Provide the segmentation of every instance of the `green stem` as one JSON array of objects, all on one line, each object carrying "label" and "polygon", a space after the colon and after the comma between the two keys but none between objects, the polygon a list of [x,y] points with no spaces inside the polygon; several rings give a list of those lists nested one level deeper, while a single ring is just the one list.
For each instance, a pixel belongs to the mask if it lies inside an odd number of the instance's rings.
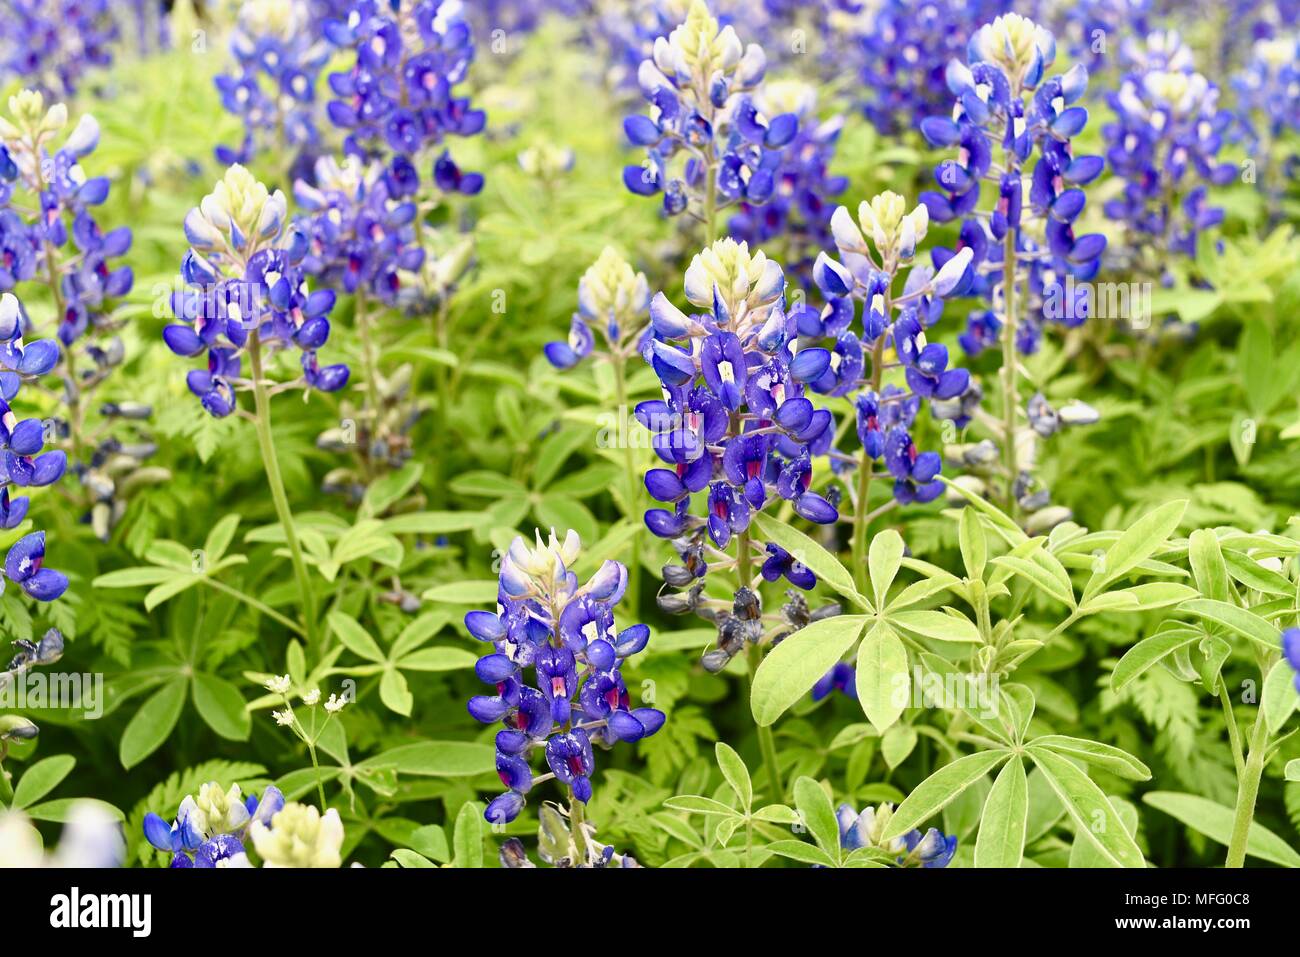
[{"label": "green stem", "polygon": [[1008,473],[1006,503],[1008,513],[1014,517],[1016,510],[1015,487],[1019,472],[1015,436],[1018,401],[1017,395],[1016,316],[1015,305],[1016,263],[1015,230],[1008,230],[1004,242],[1003,291],[1004,319],[1002,333],[1002,376],[1003,446],[1004,463]]},{"label": "green stem", "polygon": [[[761,751],[775,801],[780,801],[783,796],[783,791],[773,732],[771,726],[757,725],[757,733]],[[738,588],[750,588],[753,578],[753,569],[750,538],[747,530],[738,535],[737,566]],[[756,644],[750,644],[747,654],[748,676],[748,685],[751,697],[754,679],[763,656],[761,648]]]},{"label": "green stem", "polygon": [[569,806],[570,825],[579,859],[574,864],[580,866],[587,863],[589,852],[585,831],[585,807],[583,802],[571,797]]},{"label": "green stem", "polygon": [[310,647],[316,651],[316,626],[315,601],[285,488],[272,435],[269,398],[264,377],[259,333],[254,329],[248,340],[254,385],[255,421],[263,463],[274,505],[286,538],[300,595],[306,636]]},{"label": "green stem", "polygon": [[355,297],[355,305],[354,320],[358,330],[362,345],[362,359],[367,399],[369,403],[372,420],[370,432],[372,436],[377,433],[381,409],[379,398],[377,378],[377,364],[366,307],[365,292],[359,288]]},{"label": "green stem", "polygon": [[1262,709],[1257,714],[1244,771],[1238,778],[1238,794],[1225,868],[1242,868],[1244,864],[1249,833],[1253,818],[1260,783],[1264,769],[1268,732]]},{"label": "green stem", "polygon": [[[756,728],[763,761],[766,766],[769,783],[775,801],[781,801],[784,795],[773,731],[770,725],[760,725]],[[752,695],[753,680],[762,661],[762,652],[758,645],[751,645],[747,653],[748,673],[748,683]]]},{"label": "green stem", "polygon": [[[851,549],[852,570],[857,590],[865,595],[867,585],[867,559],[870,519],[868,512],[869,496],[872,478],[873,461],[863,448],[858,467],[857,497],[855,504]],[[883,371],[883,351],[886,340],[882,335],[873,348],[870,389],[875,394],[879,394]],[[890,311],[887,292],[886,315]]]},{"label": "green stem", "polygon": [[287,628],[299,634],[305,634],[302,626],[258,599],[251,596],[242,591],[210,577],[204,577],[203,581],[212,588],[236,598]]},{"label": "green stem", "polygon": [[313,767],[316,773],[316,781],[321,812],[323,814],[327,810],[326,801],[316,750],[314,743],[309,742],[308,747]]}]

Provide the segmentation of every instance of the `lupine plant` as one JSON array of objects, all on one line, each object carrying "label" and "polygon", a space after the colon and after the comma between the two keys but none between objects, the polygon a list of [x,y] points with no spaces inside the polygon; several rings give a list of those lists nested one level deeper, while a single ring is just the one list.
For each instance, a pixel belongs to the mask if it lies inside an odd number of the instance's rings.
[{"label": "lupine plant", "polygon": [[[0,631],[13,646],[0,660],[0,865],[176,868],[1025,868],[1165,867],[1300,867],[1300,471],[1300,251],[1292,199],[1295,10],[1281,3],[775,0],[267,0],[154,3],[14,0],[0,22],[0,386]],[[1118,288],[1148,290],[1158,337],[1106,298]],[[190,916],[156,896],[155,919]],[[719,889],[702,912],[737,906]]]},{"label": "lupine plant", "polygon": [[[1008,13],[981,27],[971,37],[966,62],[954,58],[946,72],[947,84],[956,100],[951,117],[928,117],[921,130],[932,144],[957,148],[957,159],[944,159],[934,171],[942,191],[922,194],[932,220],[942,223],[963,219],[956,249],[939,252],[936,263],[971,250],[969,290],[987,298],[991,309],[972,315],[964,347],[977,353],[985,343],[1001,342],[1000,420],[989,424],[1001,452],[1000,500],[1010,512],[1037,513],[1047,505],[1043,489],[1034,487],[1031,469],[1039,429],[1032,402],[1022,408],[1020,354],[1036,351],[1046,323],[1079,326],[1087,317],[1086,299],[1075,294],[1070,278],[1086,281],[1096,275],[1107,240],[1101,233],[1076,234],[1074,226],[1087,204],[1084,188],[1102,172],[1102,157],[1075,154],[1072,142],[1088,122],[1088,109],[1076,104],[1088,87],[1088,70],[1079,63],[1060,75],[1047,75],[1057,53],[1052,33],[1017,13]],[[986,187],[996,195],[991,208],[979,208]]]},{"label": "lupine plant", "polygon": [[58,414],[49,418],[51,437],[63,447],[80,482],[75,498],[98,538],[105,541],[125,512],[127,491],[165,477],[165,472],[145,466],[157,447],[141,423],[153,414],[150,405],[119,396],[104,388],[125,360],[122,302],[134,285],[134,272],[122,259],[131,249],[133,235],[130,227],[103,228],[99,210],[110,196],[110,180],[105,176],[88,177],[81,163],[99,146],[100,130],[94,116],[86,113],[66,136],[67,110],[62,104],[46,105],[42,94],[28,89],[10,100],[10,117],[0,119],[0,136],[10,157],[9,184],[3,188],[6,247],[11,265],[1,284],[20,291],[37,290],[50,301],[51,326],[63,347],[55,371],[61,380]]},{"label": "lupine plant", "polygon": [[320,109],[317,103],[318,78],[331,52],[313,21],[314,10],[306,0],[247,0],[240,8],[238,20],[229,43],[235,72],[219,75],[215,81],[224,109],[240,118],[244,127],[242,141],[236,146],[222,145],[215,151],[216,158],[221,164],[250,163],[257,153],[273,149],[291,162],[300,155],[320,146]]},{"label": "lupine plant", "polygon": [[[243,167],[235,164],[185,219],[185,236],[192,245],[181,263],[183,287],[172,296],[172,310],[178,322],[164,329],[164,340],[171,351],[182,357],[206,356],[206,369],[193,369],[186,378],[188,388],[212,417],[234,415],[253,420],[270,491],[292,559],[308,637],[315,636],[315,602],[271,433],[271,395],[293,389],[333,392],[345,386],[350,372],[345,364],[321,366],[316,351],[327,342],[335,296],[331,290],[309,290],[303,263],[310,243],[303,231],[288,228],[286,199],[279,190],[272,194]],[[299,373],[280,383],[270,378],[267,362],[287,349],[299,354]],[[253,392],[253,410],[239,407],[239,392]]]}]

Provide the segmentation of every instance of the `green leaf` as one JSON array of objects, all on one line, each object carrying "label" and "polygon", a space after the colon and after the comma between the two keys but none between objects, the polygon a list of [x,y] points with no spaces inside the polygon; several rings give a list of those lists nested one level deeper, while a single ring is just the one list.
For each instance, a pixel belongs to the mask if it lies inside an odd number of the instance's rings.
[{"label": "green leaf", "polygon": [[417,650],[400,659],[397,664],[402,669],[415,671],[436,672],[450,671],[473,667],[478,659],[474,654],[464,649],[447,647],[431,647]]},{"label": "green leaf", "polygon": [[822,850],[837,863],[841,856],[838,824],[830,796],[814,778],[803,776],[795,782],[793,790],[795,804],[803,822]]},{"label": "green leaf", "polygon": [[939,769],[911,791],[891,816],[882,836],[883,841],[901,837],[933,816],[958,797],[969,787],[1007,759],[1011,752],[1003,749],[994,749],[961,757]]},{"label": "green leaf", "polygon": [[1129,834],[1114,807],[1094,782],[1068,759],[1051,750],[1031,744],[1028,749],[1030,755],[1064,805],[1076,827],[1076,832],[1083,835],[1092,842],[1107,861],[1119,867],[1143,867],[1145,863],[1141,852],[1134,840]]},{"label": "green leaf", "polygon": [[232,541],[240,521],[240,514],[233,513],[224,516],[209,531],[204,544],[205,562],[208,567],[219,562]]},{"label": "green leaf", "polygon": [[77,761],[72,755],[56,755],[37,761],[26,770],[14,790],[12,806],[17,809],[26,808],[38,801],[56,787],[71,772]]},{"label": "green leaf", "polygon": [[98,799],[81,797],[58,799],[35,804],[25,809],[25,814],[34,820],[58,823],[66,823],[74,807],[90,802],[120,822],[126,818],[121,810],[112,804]]},{"label": "green leaf", "polygon": [[175,678],[161,688],[146,701],[131,719],[124,731],[119,746],[119,757],[124,767],[130,769],[158,748],[169,735],[179,719],[184,703],[189,682],[183,678]]},{"label": "green leaf", "polygon": [[156,586],[145,596],[144,605],[147,611],[151,611],[183,591],[197,584],[202,580],[203,576],[195,574],[182,574]]},{"label": "green leaf", "polygon": [[968,579],[982,579],[987,560],[987,537],[975,509],[962,509],[958,522],[959,546]]},{"label": "green leaf", "polygon": [[461,581],[433,587],[425,591],[421,596],[423,600],[431,602],[461,605],[495,605],[498,596],[499,584],[497,580],[482,580],[478,581]]},{"label": "green leaf", "polygon": [[873,610],[869,601],[856,590],[852,575],[836,557],[808,536],[763,512],[756,512],[753,519],[763,537],[782,547],[814,573],[818,579],[863,608]]},{"label": "green leaf", "polygon": [[360,511],[364,517],[381,515],[405,495],[419,482],[424,466],[420,463],[412,461],[407,463],[400,469],[382,476],[371,483],[364,494]]},{"label": "green leaf", "polygon": [[884,734],[881,740],[881,754],[887,765],[891,770],[902,764],[914,749],[918,739],[917,730],[908,724],[895,724]]},{"label": "green leaf", "polygon": [[[1198,795],[1175,792],[1154,791],[1143,795],[1143,802],[1162,811],[1201,834],[1226,847],[1230,844],[1234,818],[1233,809]],[[1287,867],[1300,867],[1300,855],[1281,838],[1257,822],[1252,821],[1248,833],[1246,853],[1257,858]]]},{"label": "green leaf", "polygon": [[466,777],[493,772],[495,752],[493,745],[459,741],[427,741],[396,747],[364,761],[356,766],[359,770],[391,769],[400,774],[441,777]]},{"label": "green leaf", "polygon": [[482,806],[477,801],[469,801],[461,806],[455,822],[453,837],[454,865],[461,868],[482,868],[483,864],[484,819]]},{"label": "green leaf", "polygon": [[1197,596],[1198,592],[1193,588],[1178,583],[1161,581],[1145,583],[1093,596],[1084,602],[1079,611],[1083,616],[1111,611],[1145,611],[1175,605]]},{"label": "green leaf", "polygon": [[433,535],[470,530],[481,526],[485,519],[484,513],[474,511],[452,512],[417,512],[398,515],[385,519],[382,526],[384,532],[394,535],[410,534],[423,535]]},{"label": "green leaf", "polygon": [[193,680],[192,696],[196,710],[208,725],[220,736],[229,740],[243,741],[248,739],[251,729],[251,718],[242,695],[235,685],[215,675],[204,673],[196,673]]},{"label": "green leaf", "polygon": [[752,804],[753,798],[752,781],[746,765],[737,752],[724,742],[717,742],[715,746],[716,759],[720,770],[740,801],[742,808],[748,811]]},{"label": "green leaf", "polygon": [[386,657],[377,643],[355,619],[339,611],[331,611],[327,618],[330,628],[346,648],[363,659],[378,663],[386,662]]},{"label": "green leaf", "polygon": [[782,641],[766,655],[755,675],[751,691],[751,710],[755,720],[761,727],[770,725],[807,692],[857,641],[867,620],[866,616],[848,616],[840,615],[813,622]]},{"label": "green leaf", "polygon": [[1272,735],[1277,735],[1300,703],[1300,699],[1294,685],[1295,671],[1284,658],[1275,663],[1266,676],[1262,687],[1260,703],[1268,729]]},{"label": "green leaf", "polygon": [[884,609],[887,595],[900,567],[905,548],[901,535],[895,529],[885,529],[872,538],[868,553],[868,570],[877,609]]},{"label": "green leaf", "polygon": [[1023,762],[1019,755],[1015,755],[1005,764],[995,780],[983,807],[975,849],[975,867],[1015,868],[1020,866],[1025,842],[1028,814],[1028,781]]},{"label": "green leaf", "polygon": [[1157,551],[1177,528],[1181,521],[1187,505],[1186,500],[1177,500],[1159,506],[1133,523],[1106,552],[1102,567],[1096,571],[1085,589],[1085,600],[1103,590],[1105,586],[1121,578]]},{"label": "green leaf", "polygon": [[92,582],[93,588],[125,588],[159,584],[189,573],[158,566],[139,566],[110,572],[96,577]]},{"label": "green leaf", "polygon": [[1117,776],[1130,780],[1145,781],[1151,778],[1150,769],[1138,759],[1124,750],[1102,743],[1074,737],[1053,734],[1037,737],[1030,743],[1035,747],[1044,747],[1068,757],[1083,761],[1101,768]]},{"label": "green leaf", "polygon": [[[1077,834],[1070,849],[1069,868],[1105,868],[1114,866],[1104,855],[1099,852],[1094,842]],[[1128,834],[1132,837],[1136,837],[1139,821],[1138,810],[1131,802],[1113,795],[1107,795],[1107,799],[1115,810]]]},{"label": "green leaf", "polygon": [[1284,771],[1285,779],[1289,782],[1300,782],[1300,759],[1291,759],[1287,764]]},{"label": "green leaf", "polygon": [[1076,605],[1071,583],[1066,569],[1054,555],[1039,549],[1030,557],[1007,555],[995,558],[992,563],[996,566],[1003,567],[1025,578],[1043,592],[1073,609]]},{"label": "green leaf", "polygon": [[663,805],[673,810],[707,815],[727,817],[735,817],[742,816],[735,808],[713,799],[697,795],[680,795],[666,799]]},{"label": "green leaf", "polygon": [[856,669],[856,688],[860,704],[866,716],[879,733],[884,733],[901,715],[910,697],[910,676],[906,648],[893,630],[882,621],[877,621],[859,646]]},{"label": "green leaf", "polygon": [[1182,603],[1178,610],[1195,615],[1207,621],[1222,625],[1237,634],[1251,640],[1271,652],[1278,649],[1278,629],[1250,611],[1228,603],[1206,599],[1194,599]]},{"label": "green leaf", "polygon": [[1278,597],[1290,598],[1294,593],[1295,587],[1285,576],[1264,567],[1257,561],[1252,558],[1235,551],[1230,550],[1222,555],[1232,578],[1252,589]]},{"label": "green leaf", "polygon": [[931,610],[889,612],[886,616],[888,623],[905,631],[917,634],[927,638],[951,642],[979,644],[982,640],[977,627],[964,616]]},{"label": "green leaf", "polygon": [[794,840],[780,840],[767,845],[767,849],[774,854],[811,865],[820,865],[826,867],[833,867],[837,866],[837,861],[820,848],[816,846],[805,842]]},{"label": "green leaf", "polygon": [[441,863],[446,863],[451,858],[445,830],[440,825],[427,825],[418,828],[411,833],[409,840],[411,849],[426,858]]},{"label": "green leaf", "polygon": [[1111,688],[1118,692],[1165,657],[1198,641],[1202,637],[1197,631],[1184,627],[1159,632],[1139,642],[1121,657],[1111,674]]},{"label": "green leaf", "polygon": [[1208,529],[1198,529],[1193,531],[1189,539],[1189,559],[1198,589],[1204,598],[1225,602],[1230,598],[1228,571],[1217,537],[1214,532]]},{"label": "green leaf", "polygon": [[413,706],[413,696],[409,690],[405,676],[394,667],[388,667],[381,677],[379,689],[381,701],[391,710],[405,716],[410,716]]}]

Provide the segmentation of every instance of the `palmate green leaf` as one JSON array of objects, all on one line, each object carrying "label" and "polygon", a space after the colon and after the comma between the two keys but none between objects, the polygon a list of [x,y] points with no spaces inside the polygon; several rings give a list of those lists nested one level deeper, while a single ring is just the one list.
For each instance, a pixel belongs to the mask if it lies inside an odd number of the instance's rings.
[{"label": "palmate green leaf", "polygon": [[665,799],[664,806],[670,809],[690,813],[696,813],[705,815],[727,817],[738,817],[742,816],[736,808],[713,799],[698,795],[681,795]]},{"label": "palmate green leaf", "polygon": [[17,809],[26,808],[38,801],[56,787],[72,770],[77,761],[72,755],[56,755],[37,761],[25,771],[14,790],[12,806]]},{"label": "palmate green leaf", "polygon": [[719,769],[739,799],[743,810],[748,811],[752,804],[753,798],[752,781],[746,765],[737,752],[724,742],[717,742],[715,746],[715,754]]},{"label": "palmate green leaf", "polygon": [[[1069,867],[1074,869],[1087,868],[1092,869],[1114,867],[1107,857],[1098,850],[1094,842],[1076,834],[1070,850]],[[1136,838],[1139,821],[1138,809],[1131,802],[1113,795],[1107,795],[1107,799],[1120,819],[1127,833],[1132,837]]]},{"label": "palmate green leaf", "polygon": [[211,529],[205,540],[203,549],[205,553],[205,562],[210,565],[221,560],[233,539],[241,518],[240,514],[232,513],[221,518]]},{"label": "palmate green leaf", "polygon": [[1038,548],[1029,558],[1012,555],[1000,556],[994,559],[992,563],[1023,577],[1044,593],[1073,609],[1076,604],[1068,573],[1057,557]]},{"label": "palmate green leaf", "polygon": [[1005,761],[1013,753],[1006,749],[993,749],[961,757],[937,770],[913,790],[893,813],[881,838],[888,840],[901,837],[939,812],[971,786]]},{"label": "palmate green leaf", "polygon": [[429,511],[402,514],[385,519],[381,527],[384,532],[393,535],[435,535],[470,530],[481,526],[485,519],[485,513],[476,511]]},{"label": "palmate green leaf", "polygon": [[372,662],[381,663],[387,659],[377,643],[355,619],[339,611],[333,611],[327,617],[330,628],[344,646],[360,657]]},{"label": "palmate green leaf", "polygon": [[1073,821],[1077,832],[1089,839],[1108,862],[1121,867],[1143,867],[1145,863],[1141,851],[1124,826],[1114,807],[1093,781],[1067,758],[1047,748],[1041,748],[1031,744],[1027,750],[1034,762],[1043,773]]},{"label": "palmate green leaf", "polygon": [[1228,573],[1235,580],[1248,588],[1270,595],[1291,599],[1295,593],[1295,587],[1285,576],[1263,566],[1253,558],[1236,551],[1229,550],[1223,553]]},{"label": "palmate green leaf", "polygon": [[1111,688],[1117,692],[1123,690],[1127,685],[1167,656],[1200,640],[1201,634],[1192,628],[1184,626],[1161,631],[1139,642],[1121,657],[1111,674]]},{"label": "palmate green leaf", "polygon": [[1102,566],[1095,572],[1085,588],[1083,602],[1104,590],[1107,585],[1123,577],[1156,552],[1176,530],[1181,521],[1187,506],[1186,499],[1166,503],[1147,513],[1126,529],[1105,554]]},{"label": "palmate green leaf", "polygon": [[968,507],[972,507],[988,518],[993,529],[1009,546],[1015,547],[1027,541],[1028,537],[1016,522],[981,495],[977,494],[940,474],[939,480],[943,482],[949,491],[954,492],[966,500]]},{"label": "palmate green leaf", "polygon": [[837,867],[837,861],[816,845],[796,840],[781,840],[767,845],[767,850],[774,854],[810,865],[819,865],[825,867]]},{"label": "palmate green leaf", "polygon": [[1177,610],[1192,614],[1206,621],[1221,625],[1238,635],[1246,638],[1272,653],[1278,649],[1278,629],[1250,611],[1228,603],[1206,599],[1193,599],[1182,603]]},{"label": "palmate green leaf", "polygon": [[398,667],[410,671],[441,672],[472,668],[479,658],[465,649],[446,647],[434,647],[416,650],[399,659],[397,663]]},{"label": "palmate green leaf", "polygon": [[386,668],[381,677],[379,689],[381,701],[392,711],[405,716],[410,716],[413,706],[414,700],[413,696],[409,690],[405,676],[395,667]]},{"label": "palmate green leaf", "polygon": [[1122,749],[1098,742],[1064,735],[1051,734],[1035,738],[1031,743],[1034,747],[1047,748],[1062,755],[1089,763],[1122,778],[1137,781],[1145,781],[1151,778],[1150,769],[1138,759]]},{"label": "palmate green leaf", "polygon": [[976,626],[964,616],[931,610],[915,610],[913,611],[888,611],[884,620],[902,630],[928,638],[957,643],[981,643],[981,637]]},{"label": "palmate green leaf", "polygon": [[[1230,843],[1233,826],[1234,810],[1202,796],[1177,792],[1154,791],[1143,795],[1143,802],[1166,813],[1197,832],[1226,847]],[[1300,867],[1300,855],[1281,838],[1256,821],[1252,821],[1248,833],[1246,851],[1248,855],[1287,867]]]},{"label": "palmate green leaf", "polygon": [[419,482],[424,470],[423,464],[415,461],[409,461],[401,468],[375,479],[367,488],[358,513],[365,518],[381,515],[406,495]]},{"label": "palmate green leaf", "polygon": [[420,596],[424,601],[457,605],[474,605],[495,606],[499,590],[499,582],[495,580],[469,580],[454,582],[429,588]]},{"label": "palmate green leaf", "polygon": [[1084,601],[1079,608],[1080,616],[1109,612],[1126,612],[1145,611],[1175,605],[1196,597],[1199,593],[1194,588],[1173,582],[1149,582],[1096,595]]},{"label": "palmate green leaf", "polygon": [[485,824],[483,816],[483,806],[475,801],[468,801],[460,808],[455,822],[453,834],[453,866],[464,868],[482,868],[484,855],[483,847],[485,832]]},{"label": "palmate green leaf", "polygon": [[156,750],[170,734],[180,717],[189,683],[186,679],[178,677],[171,680],[152,695],[139,709],[125,728],[119,743],[119,758],[125,768],[130,769]]},{"label": "palmate green leaf", "polygon": [[815,779],[804,776],[795,781],[793,791],[796,808],[803,822],[821,850],[837,864],[842,856],[839,837],[839,827],[831,800],[825,789]]},{"label": "palmate green leaf", "polygon": [[881,755],[889,769],[895,769],[904,762],[914,749],[918,739],[918,734],[915,728],[907,724],[894,724],[883,736],[881,740]]},{"label": "palmate green leaf", "polygon": [[984,804],[975,849],[975,867],[1019,867],[1024,850],[1028,815],[1028,781],[1022,759],[1016,754],[1001,769]]},{"label": "palmate green leaf", "polygon": [[852,575],[836,557],[808,536],[786,524],[779,521],[763,512],[756,512],[753,518],[762,536],[783,548],[813,572],[819,580],[864,609],[872,611],[871,603],[855,589]]},{"label": "palmate green leaf", "polygon": [[987,560],[988,547],[986,534],[975,509],[962,509],[958,522],[959,546],[968,579],[982,579]]},{"label": "palmate green leaf", "polygon": [[867,616],[846,616],[842,615],[816,621],[797,631],[774,647],[763,660],[754,677],[750,700],[753,717],[760,726],[770,725],[807,692],[858,640],[868,620]]},{"label": "palmate green leaf", "polygon": [[870,543],[868,553],[868,570],[875,600],[875,606],[879,609],[885,608],[888,591],[898,573],[905,548],[901,535],[895,529],[885,529],[874,536]]},{"label": "palmate green leaf", "polygon": [[1294,683],[1295,671],[1284,658],[1274,664],[1265,678],[1261,691],[1260,706],[1263,711],[1266,724],[1271,734],[1277,735],[1295,711],[1300,702]]},{"label": "palmate green leaf", "polygon": [[145,598],[144,605],[147,611],[151,611],[165,602],[200,582],[204,576],[195,574],[182,574],[164,582],[151,589]]},{"label": "palmate green leaf", "polygon": [[859,702],[866,716],[879,733],[883,734],[901,715],[910,698],[911,681],[906,648],[893,630],[884,622],[878,620],[872,627],[858,649],[855,684]]},{"label": "palmate green leaf", "polygon": [[1213,531],[1208,529],[1196,529],[1189,537],[1189,560],[1198,589],[1203,597],[1218,601],[1227,602],[1230,598],[1230,591],[1228,569],[1217,537]]},{"label": "palmate green leaf", "polygon": [[426,741],[393,748],[356,765],[357,770],[374,770],[389,769],[401,774],[438,777],[466,777],[493,772],[495,749],[491,744],[461,741]]},{"label": "palmate green leaf", "polygon": [[243,741],[248,739],[251,729],[251,718],[242,695],[235,685],[215,675],[197,672],[194,676],[191,692],[195,708],[204,720],[218,735],[229,740]]},{"label": "palmate green leaf", "polygon": [[184,572],[160,566],[138,566],[105,573],[92,580],[92,588],[125,588],[156,585],[181,576],[189,576],[188,570]]}]

